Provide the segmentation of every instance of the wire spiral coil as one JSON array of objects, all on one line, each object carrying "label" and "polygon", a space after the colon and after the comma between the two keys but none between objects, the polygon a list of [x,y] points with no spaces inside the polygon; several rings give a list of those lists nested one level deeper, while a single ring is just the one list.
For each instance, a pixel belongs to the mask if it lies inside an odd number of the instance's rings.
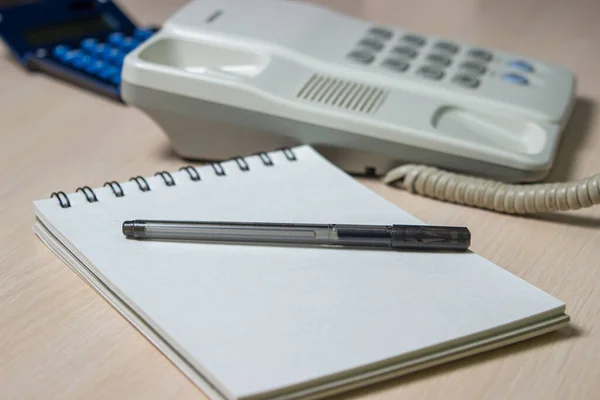
[{"label": "wire spiral coil", "polygon": [[[95,191],[88,186],[84,186],[76,188],[76,193],[81,192],[89,203],[94,203],[99,201]],[[52,192],[50,198],[56,198],[61,208],[69,208],[72,206],[68,195],[62,191]],[[191,165],[180,167],[178,171],[185,171],[188,175],[190,180],[195,182],[203,180],[197,168]],[[103,187],[109,187],[116,198],[124,197],[125,193],[121,184],[115,181],[108,181],[103,184]],[[158,171],[153,175],[160,177],[163,181],[165,186],[169,187],[176,186],[176,182],[172,174],[167,171]],[[152,190],[146,178],[139,176],[133,176],[129,180],[137,184],[139,190],[143,192],[148,192]],[[237,156],[226,161],[234,161],[236,166],[243,172],[249,172],[250,168],[246,158]],[[268,153],[261,152],[251,155],[258,157],[264,166],[270,167],[276,165]],[[216,176],[220,177],[224,177],[227,175],[221,161],[207,164],[211,166]],[[284,155],[287,161],[292,162],[298,160],[292,149],[288,148],[281,148],[276,151],[281,151]]]},{"label": "wire spiral coil", "polygon": [[513,214],[525,214],[573,210],[592,206],[600,203],[600,174],[576,181],[563,183],[545,183],[521,185],[517,184],[510,184],[448,172],[430,166],[406,164],[389,171],[382,180],[388,184],[397,184],[410,192],[439,200],[506,213]]}]

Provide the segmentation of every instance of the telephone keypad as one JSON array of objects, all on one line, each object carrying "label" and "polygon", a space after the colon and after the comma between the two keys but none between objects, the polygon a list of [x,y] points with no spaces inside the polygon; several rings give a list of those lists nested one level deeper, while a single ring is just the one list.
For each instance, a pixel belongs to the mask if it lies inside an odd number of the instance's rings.
[{"label": "telephone keypad", "polygon": [[[499,79],[508,84],[523,86],[529,85],[531,80],[528,75],[534,73],[535,69],[533,64],[525,60],[520,59],[506,60],[496,57],[491,51],[481,48],[473,48],[448,41],[429,38],[423,35],[411,33],[398,33],[391,29],[379,26],[374,26],[366,30],[365,34],[357,40],[355,45],[347,54],[348,59],[364,66],[374,65],[391,72],[405,72],[409,71],[416,76],[433,81],[440,81],[446,79],[456,86],[471,89],[480,87],[485,79]],[[114,37],[114,41],[119,43],[119,48],[127,47],[127,37]]]}]

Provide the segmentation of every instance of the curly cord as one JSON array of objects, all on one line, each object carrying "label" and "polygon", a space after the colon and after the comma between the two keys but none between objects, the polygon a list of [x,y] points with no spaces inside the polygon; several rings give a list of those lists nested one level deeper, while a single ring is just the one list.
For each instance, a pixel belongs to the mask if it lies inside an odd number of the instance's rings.
[{"label": "curly cord", "polygon": [[520,184],[509,184],[448,172],[429,166],[408,164],[397,167],[391,170],[383,177],[383,181],[387,184],[397,183],[403,188],[410,192],[445,201],[512,214],[522,214],[574,210],[591,206],[600,203],[600,174],[574,182],[518,185]]}]

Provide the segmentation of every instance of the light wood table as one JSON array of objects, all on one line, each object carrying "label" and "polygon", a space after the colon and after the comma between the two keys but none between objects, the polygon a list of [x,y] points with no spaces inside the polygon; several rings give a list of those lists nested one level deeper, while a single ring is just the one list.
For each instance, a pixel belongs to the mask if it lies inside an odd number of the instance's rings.
[{"label": "light wood table", "polygon": [[[31,202],[56,190],[72,190],[81,185],[100,186],[108,179],[127,180],[130,176],[177,168],[184,164],[171,152],[168,141],[158,127],[138,111],[40,74],[29,74],[12,60],[5,48],[0,48],[0,317],[0,399],[48,399],[71,398],[100,399],[200,399],[204,396],[156,349],[42,244],[32,233],[33,214]],[[466,225],[473,231],[473,250],[565,302],[573,323],[570,328],[550,335],[340,396],[344,398],[390,399],[452,398],[469,399],[572,399],[597,398],[600,388],[600,208],[533,218],[514,217],[423,199],[374,181],[362,180],[367,186],[429,223]],[[578,179],[600,171],[600,126],[597,104],[600,99],[599,75],[600,3],[596,0],[486,0],[354,1],[330,0],[321,2],[350,14],[417,31],[524,54],[562,64],[577,73],[580,97],[549,180]],[[131,16],[142,23],[160,23],[181,5],[184,1],[134,0],[124,3]]]}]

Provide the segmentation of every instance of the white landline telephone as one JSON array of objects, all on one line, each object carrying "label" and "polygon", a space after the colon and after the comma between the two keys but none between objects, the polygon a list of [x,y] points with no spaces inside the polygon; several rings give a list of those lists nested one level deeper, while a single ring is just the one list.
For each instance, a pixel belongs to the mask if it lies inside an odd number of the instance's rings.
[{"label": "white landline telephone", "polygon": [[[522,213],[578,208],[600,202],[600,190],[597,177],[559,187],[541,189],[540,185],[510,185],[482,179],[490,178],[508,182],[540,181],[551,168],[562,131],[574,105],[575,79],[568,70],[541,61],[389,27],[345,16],[323,7],[287,0],[199,0],[190,2],[166,21],[160,31],[126,57],[122,75],[122,98],[140,109],[163,128],[176,152],[184,158],[211,160],[227,159],[240,154],[249,154],[272,148],[309,144],[346,171],[386,177],[385,182],[400,181],[405,188],[431,197],[505,212]],[[423,164],[457,172],[452,174]],[[473,174],[483,178],[472,178],[459,173]]]}]

